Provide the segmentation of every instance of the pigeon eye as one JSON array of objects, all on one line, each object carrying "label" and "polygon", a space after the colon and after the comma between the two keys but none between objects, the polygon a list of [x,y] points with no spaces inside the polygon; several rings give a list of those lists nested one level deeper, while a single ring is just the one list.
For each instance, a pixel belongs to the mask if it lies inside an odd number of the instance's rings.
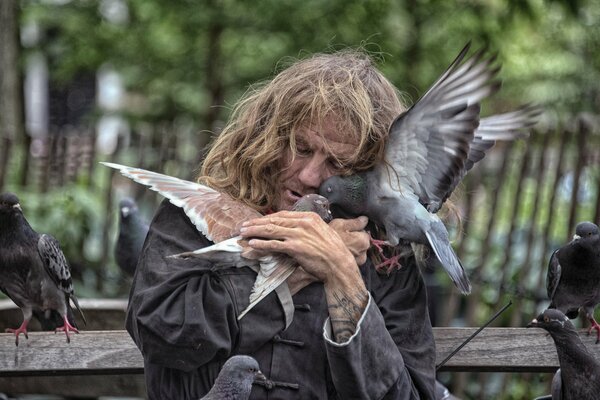
[{"label": "pigeon eye", "polygon": [[544,322],[548,323],[549,322],[549,318],[546,316],[544,316]]}]

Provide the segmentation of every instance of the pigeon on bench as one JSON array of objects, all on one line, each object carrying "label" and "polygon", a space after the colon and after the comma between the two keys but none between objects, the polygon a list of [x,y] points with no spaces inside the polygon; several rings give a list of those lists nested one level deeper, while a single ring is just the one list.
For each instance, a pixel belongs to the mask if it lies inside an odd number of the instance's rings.
[{"label": "pigeon on bench", "polygon": [[586,348],[570,320],[559,309],[547,309],[529,323],[527,327],[537,327],[546,330],[551,336],[555,343],[560,366],[552,381],[551,394],[551,400],[591,400],[600,398],[600,364]]},{"label": "pigeon on bench", "polygon": [[21,332],[28,339],[27,326],[34,313],[43,314],[49,320],[55,311],[59,313],[63,323],[56,331],[64,331],[68,342],[70,342],[69,332],[78,332],[70,305],[71,299],[80,313],[85,324],[85,319],[73,291],[70,268],[57,240],[50,235],[36,233],[24,217],[17,195],[3,192],[0,196],[0,288],[23,312],[23,322],[19,328],[5,330],[15,334],[15,342],[17,346]]},{"label": "pigeon on bench", "polygon": [[598,226],[591,222],[581,222],[576,227],[575,235],[570,242],[554,251],[550,259],[547,274],[547,293],[551,303],[548,308],[555,308],[561,311],[570,318],[577,318],[580,309],[582,309],[590,323],[588,334],[595,328],[597,332],[597,344],[600,340],[600,326],[594,318],[594,311],[600,300],[600,232]]}]

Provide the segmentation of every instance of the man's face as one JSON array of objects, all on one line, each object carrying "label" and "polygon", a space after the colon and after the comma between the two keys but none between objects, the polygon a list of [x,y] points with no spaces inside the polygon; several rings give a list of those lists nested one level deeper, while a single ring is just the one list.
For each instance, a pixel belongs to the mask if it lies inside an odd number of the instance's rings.
[{"label": "man's face", "polygon": [[295,202],[304,195],[317,192],[321,183],[330,176],[339,175],[344,169],[338,163],[337,159],[348,159],[355,151],[358,143],[344,136],[344,132],[339,132],[332,119],[325,119],[324,123],[319,126],[311,125],[301,128],[296,133],[296,141],[297,153],[293,159],[292,149],[287,149],[282,162],[283,170],[276,189],[279,193],[278,199],[273,211],[291,210]]}]

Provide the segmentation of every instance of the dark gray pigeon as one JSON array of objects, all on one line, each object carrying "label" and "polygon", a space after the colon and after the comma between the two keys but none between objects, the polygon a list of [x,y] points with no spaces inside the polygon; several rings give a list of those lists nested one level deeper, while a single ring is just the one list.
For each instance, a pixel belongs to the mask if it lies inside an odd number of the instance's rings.
[{"label": "dark gray pigeon", "polygon": [[600,363],[586,348],[570,320],[559,309],[547,309],[529,323],[527,327],[536,327],[544,329],[550,334],[555,343],[560,366],[552,381],[551,400],[590,400],[600,398]]},{"label": "dark gray pigeon", "polygon": [[597,344],[600,340],[600,326],[594,318],[594,311],[600,300],[600,232],[598,226],[591,222],[581,222],[576,227],[575,235],[570,242],[554,251],[550,259],[547,274],[547,293],[551,303],[548,308],[555,308],[561,311],[570,318],[576,318],[581,308],[590,322],[589,334],[593,329],[597,330]]},{"label": "dark gray pigeon", "polygon": [[228,359],[223,366],[217,377],[211,390],[203,397],[199,400],[247,400],[251,392],[253,382],[263,382],[267,380],[259,368],[258,362],[253,357],[242,355],[236,355]]},{"label": "dark gray pigeon", "polygon": [[498,68],[493,67],[494,59],[483,59],[481,51],[461,64],[468,50],[468,44],[452,64],[424,95],[407,111],[399,116],[391,125],[388,142],[385,149],[385,161],[378,164],[371,170],[350,176],[335,176],[328,179],[320,186],[319,193],[328,198],[333,207],[341,207],[343,214],[352,216],[365,215],[377,226],[385,229],[388,244],[395,247],[402,240],[429,245],[454,283],[464,295],[470,293],[471,286],[463,267],[451,246],[446,228],[436,213],[472,166],[484,157],[486,151],[499,139],[512,139],[523,135],[522,129],[533,124],[539,111],[533,107],[524,107],[517,111],[480,120],[480,101],[498,90],[499,84],[495,79]]},{"label": "dark gray pigeon", "polygon": [[62,326],[56,329],[65,332],[68,342],[70,341],[69,332],[78,332],[74,322],[69,300],[72,300],[82,317],[85,324],[85,319],[74,294],[69,266],[60,248],[58,241],[48,234],[39,234],[33,230],[23,215],[17,196],[11,193],[2,193],[0,197],[0,289],[21,309],[24,319],[20,327],[6,330],[15,334],[15,342],[18,346],[19,335],[23,333],[27,339],[27,326],[34,312],[39,313],[44,313],[46,318],[51,318],[52,312],[58,312],[63,322]]},{"label": "dark gray pigeon", "polygon": [[119,232],[114,253],[117,264],[124,273],[129,276],[133,276],[145,239],[149,229],[149,225],[141,218],[136,202],[130,198],[124,198],[119,203]]},{"label": "dark gray pigeon", "polygon": [[[259,212],[226,194],[201,184],[138,168],[134,168],[112,163],[101,162],[101,164],[118,170],[125,176],[144,185],[166,197],[175,205],[182,208],[190,220],[205,237],[216,244],[193,252],[188,252],[171,256],[175,258],[197,257],[227,266],[252,266],[258,274],[250,296],[250,304],[237,318],[242,318],[250,309],[272,291],[276,292],[285,312],[286,328],[293,319],[294,307],[289,288],[283,284],[298,265],[293,259],[282,254],[267,254],[255,251],[245,246],[247,242],[239,236],[243,222],[263,216]],[[312,194],[298,200],[293,209],[299,211],[315,211],[328,223],[331,219],[328,201],[320,195]]]}]

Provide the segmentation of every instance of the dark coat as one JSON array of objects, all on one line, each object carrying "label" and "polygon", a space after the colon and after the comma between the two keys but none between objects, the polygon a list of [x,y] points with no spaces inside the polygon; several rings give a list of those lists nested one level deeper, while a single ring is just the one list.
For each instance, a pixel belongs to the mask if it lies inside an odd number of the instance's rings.
[{"label": "dark coat", "polygon": [[273,292],[238,322],[237,315],[245,309],[256,274],[249,267],[217,269],[202,261],[166,259],[165,256],[196,249],[210,244],[195,228],[181,209],[164,201],[153,221],[140,258],[130,295],[126,327],[144,356],[146,379],[149,399],[196,399],[207,393],[225,360],[233,354],[247,354],[256,358],[263,372],[272,383],[272,387],[254,386],[250,399],[433,399],[435,379],[435,345],[428,315],[425,287],[420,273],[412,258],[403,268],[388,275],[378,274],[369,262],[360,269],[370,295],[370,300],[355,335],[344,345],[334,343],[324,338],[327,316],[327,307],[322,283],[313,283],[294,295],[295,313],[293,322],[285,332],[283,310]]}]

